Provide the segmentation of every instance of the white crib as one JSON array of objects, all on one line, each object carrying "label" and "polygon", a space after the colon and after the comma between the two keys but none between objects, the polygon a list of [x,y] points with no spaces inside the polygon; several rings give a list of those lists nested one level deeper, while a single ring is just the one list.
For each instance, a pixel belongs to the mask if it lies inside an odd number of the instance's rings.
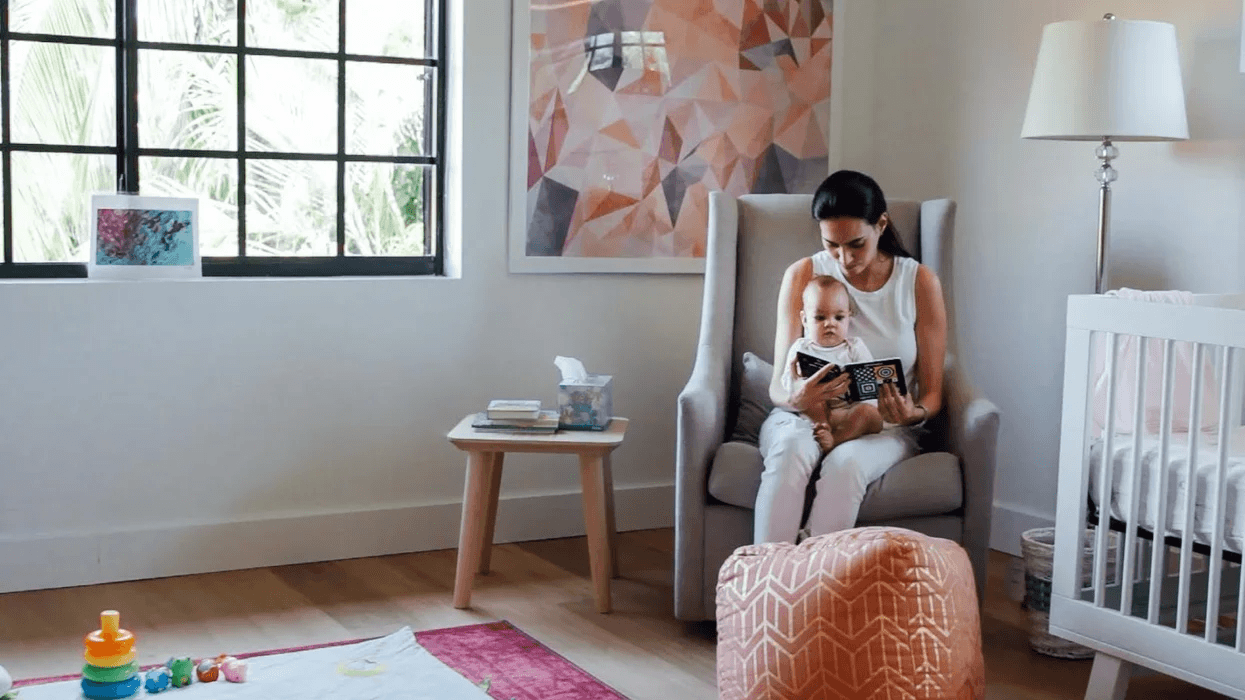
[{"label": "white crib", "polygon": [[[1241,555],[1245,538],[1245,428],[1241,427],[1245,376],[1245,296],[1241,295],[1195,295],[1192,305],[1147,302],[1102,295],[1081,295],[1069,297],[1054,558],[1050,610],[1050,632],[1096,651],[1086,699],[1122,700],[1134,666],[1144,666],[1236,698],[1245,699],[1245,630],[1239,614],[1245,607],[1245,589],[1241,585]],[[1183,386],[1175,367],[1191,356],[1191,372]],[[1157,382],[1147,368],[1158,362]]]}]

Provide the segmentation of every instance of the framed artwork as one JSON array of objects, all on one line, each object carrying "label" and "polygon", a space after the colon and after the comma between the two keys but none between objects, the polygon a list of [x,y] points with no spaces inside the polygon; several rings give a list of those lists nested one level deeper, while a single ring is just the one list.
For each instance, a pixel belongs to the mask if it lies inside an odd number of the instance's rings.
[{"label": "framed artwork", "polygon": [[751,193],[811,193],[828,173],[827,127],[830,119],[832,0],[595,0],[587,3],[558,0],[514,0],[511,119],[509,260],[512,272],[702,273],[704,269],[709,191],[724,190],[736,195]]},{"label": "framed artwork", "polygon": [[182,278],[201,276],[201,261],[199,247],[198,199],[117,194],[95,194],[91,201],[91,238],[87,263],[88,277],[107,279]]}]

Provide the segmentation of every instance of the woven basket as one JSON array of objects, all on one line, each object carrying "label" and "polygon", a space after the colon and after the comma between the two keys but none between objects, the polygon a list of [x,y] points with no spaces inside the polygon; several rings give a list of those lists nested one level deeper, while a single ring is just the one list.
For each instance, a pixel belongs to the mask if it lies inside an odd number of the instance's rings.
[{"label": "woven basket", "polygon": [[[1028,610],[1030,625],[1030,645],[1033,650],[1048,656],[1067,659],[1085,659],[1094,657],[1094,650],[1053,635],[1049,633],[1049,616],[1055,533],[1055,528],[1035,528],[1022,533],[1021,549],[1025,565],[1025,594],[1023,606]],[[1092,583],[1093,543],[1094,530],[1090,527],[1087,531],[1082,557],[1082,587],[1089,587]],[[1117,549],[1115,533],[1110,533],[1108,541],[1107,581],[1112,584],[1115,579],[1115,562]]]}]

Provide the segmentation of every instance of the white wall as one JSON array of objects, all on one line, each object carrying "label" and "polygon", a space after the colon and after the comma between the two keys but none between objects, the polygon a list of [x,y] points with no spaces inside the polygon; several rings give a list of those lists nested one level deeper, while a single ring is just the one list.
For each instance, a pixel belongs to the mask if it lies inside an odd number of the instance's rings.
[{"label": "white wall", "polygon": [[[615,374],[615,412],[633,417],[631,435],[614,460],[621,528],[667,526],[672,520],[673,403],[688,374],[698,325],[701,279],[693,276],[510,275],[505,267],[508,1],[475,0],[462,45],[461,169],[451,179],[470,187],[456,223],[463,232],[458,279],[211,279],[161,283],[0,281],[0,591],[214,569],[455,546],[464,460],[443,438],[457,418],[501,394],[554,400],[554,354],[581,356],[591,369]],[[1099,17],[1103,12],[1172,21],[1180,32],[1193,140],[1180,145],[1122,144],[1114,212],[1114,284],[1211,292],[1240,290],[1245,269],[1245,75],[1237,72],[1240,0],[1175,3],[1135,0],[1125,9],[1102,2],[962,0],[845,0],[835,26],[840,46],[833,162],[873,172],[892,197],[953,196],[959,203],[954,278],[946,282],[956,304],[961,350],[981,386],[1003,409],[994,546],[1016,552],[1020,530],[1053,518],[1065,298],[1092,290],[1096,197],[1092,145],[1022,141],[1018,136],[1041,25],[1058,19]],[[513,455],[507,462],[497,537],[513,540],[581,533],[576,469],[565,459]]]},{"label": "white wall", "polygon": [[1019,135],[1042,26],[1063,19],[1097,19],[1110,10],[1120,17],[1172,22],[1178,30],[1192,139],[1180,144],[1120,143],[1112,213],[1111,287],[1224,292],[1245,290],[1245,75],[1239,71],[1241,0],[1204,0],[1197,2],[1062,0],[1036,3],[1017,0],[871,0],[873,14],[864,30],[872,41],[872,121],[859,120],[853,139],[870,144],[873,153],[855,159],[876,175],[887,192],[906,197],[951,196],[958,201],[954,287],[962,353],[982,389],[1002,408],[1002,422],[993,547],[1018,553],[1020,531],[1054,519],[1066,296],[1093,292],[1097,215],[1094,144],[1021,140]]},{"label": "white wall", "polygon": [[[0,591],[165,574],[456,546],[465,459],[443,437],[459,418],[501,395],[556,400],[555,354],[580,356],[591,370],[615,374],[615,413],[633,418],[628,438],[613,459],[620,529],[672,525],[675,396],[688,377],[699,323],[700,276],[510,275],[505,264],[509,1],[474,0],[464,43],[454,48],[464,70],[460,140],[465,146],[456,178],[468,187],[462,219],[461,279],[207,279],[179,282],[20,281],[0,283]],[[498,529],[500,541],[582,534],[578,472],[572,457],[511,456],[507,459]]]}]

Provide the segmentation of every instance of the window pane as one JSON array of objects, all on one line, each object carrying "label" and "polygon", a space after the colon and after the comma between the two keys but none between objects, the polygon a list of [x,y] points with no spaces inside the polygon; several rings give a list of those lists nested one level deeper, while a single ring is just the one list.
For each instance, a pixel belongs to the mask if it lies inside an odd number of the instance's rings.
[{"label": "window pane", "polygon": [[434,172],[426,166],[384,163],[348,163],[347,168],[346,254],[366,256],[420,256],[429,254],[426,244],[427,214],[424,209],[424,191]]},{"label": "window pane", "polygon": [[347,0],[347,31],[346,48],[348,53],[423,58],[429,53],[425,40],[426,19],[426,0],[405,0],[399,3],[388,0]]},{"label": "window pane", "polygon": [[247,160],[246,213],[247,255],[312,256],[336,256],[336,163],[327,162],[264,159]]},{"label": "window pane", "polygon": [[10,31],[19,32],[112,38],[116,37],[115,24],[115,0],[5,0],[10,5]]},{"label": "window pane", "polygon": [[138,35],[140,40],[198,44],[235,45],[237,32],[237,0],[137,0]]},{"label": "window pane", "polygon": [[150,148],[169,148],[235,150],[237,141],[237,108],[236,57],[231,55],[159,50],[140,51],[139,64],[139,134],[141,147]]},{"label": "window pane", "polygon": [[91,193],[116,191],[116,156],[106,155],[13,152],[12,156],[14,253],[16,262],[86,262],[89,247],[89,206]]},{"label": "window pane", "polygon": [[237,195],[237,177],[238,167],[236,159],[142,157],[139,164],[143,195],[199,198],[200,250],[202,256],[234,256],[238,254]]},{"label": "window pane", "polygon": [[12,137],[14,142],[79,145],[114,146],[116,142],[115,49],[104,47],[12,41],[11,45]]},{"label": "window pane", "polygon": [[247,96],[246,110],[247,149],[259,151],[336,153],[337,149],[337,62],[328,60],[252,56],[247,58],[246,88]]},{"label": "window pane", "polygon": [[249,0],[246,5],[247,44],[255,47],[337,52],[338,47],[339,25],[339,0]]},{"label": "window pane", "polygon": [[425,89],[435,77],[434,72],[426,67],[388,64],[348,63],[347,68],[347,151],[353,154],[376,155],[425,155],[429,153],[427,124],[430,118]]}]

